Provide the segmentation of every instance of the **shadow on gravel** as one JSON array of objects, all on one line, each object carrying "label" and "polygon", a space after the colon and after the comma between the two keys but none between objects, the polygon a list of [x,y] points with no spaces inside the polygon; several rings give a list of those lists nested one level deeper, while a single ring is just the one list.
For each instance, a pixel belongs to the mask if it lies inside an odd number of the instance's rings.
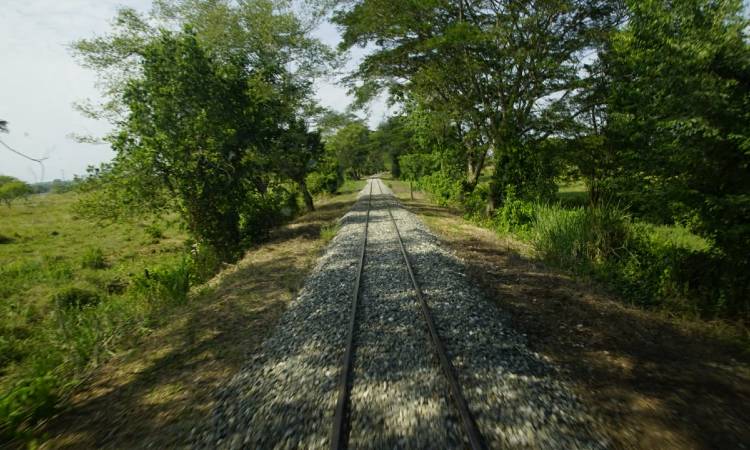
[{"label": "shadow on gravel", "polygon": [[[427,221],[440,238],[462,258],[472,283],[480,287],[511,319],[512,326],[526,335],[529,347],[555,362],[580,397],[595,410],[600,430],[619,448],[745,448],[750,440],[750,360],[741,349],[716,337],[709,325],[676,320],[624,305],[601,288],[575,280],[561,272],[548,269],[538,262],[523,257],[513,250],[514,245],[491,233],[468,224],[449,212],[434,213],[429,206]],[[425,208],[421,202],[406,202],[409,209],[418,213]]]}]

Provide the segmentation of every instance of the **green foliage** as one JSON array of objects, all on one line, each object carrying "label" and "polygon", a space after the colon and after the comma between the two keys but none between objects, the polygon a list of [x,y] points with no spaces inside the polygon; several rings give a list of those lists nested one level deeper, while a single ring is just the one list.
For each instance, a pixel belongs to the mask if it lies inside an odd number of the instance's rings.
[{"label": "green foliage", "polygon": [[531,237],[535,247],[543,258],[562,267],[577,267],[586,269],[602,263],[621,254],[627,245],[630,238],[629,217],[622,209],[612,205],[605,205],[587,208],[566,209],[558,205],[538,205],[536,208]]},{"label": "green foliage", "polygon": [[338,232],[340,227],[336,224],[332,224],[321,227],[320,235],[324,242],[330,242],[335,236]]},{"label": "green foliage", "polygon": [[4,202],[9,208],[13,201],[23,198],[33,193],[32,187],[26,183],[12,177],[2,176],[0,179],[0,201]]},{"label": "green foliage", "polygon": [[534,218],[534,205],[530,202],[520,199],[516,196],[513,188],[508,188],[504,196],[504,201],[502,207],[495,211],[493,222],[497,230],[501,232],[508,232],[525,233],[529,231],[532,222]]},{"label": "green foliage", "polygon": [[97,292],[87,289],[76,287],[66,287],[58,292],[52,297],[52,301],[58,308],[65,309],[73,308],[76,309],[87,307],[95,306],[101,302],[101,295]]},{"label": "green foliage", "polygon": [[416,181],[438,170],[439,168],[439,162],[432,153],[414,153],[400,156],[399,161],[402,180]]},{"label": "green foliage", "polygon": [[267,229],[249,229],[249,224],[264,226],[277,220],[245,216],[253,210],[262,214],[269,209],[267,192],[291,181],[301,193],[308,209],[315,208],[305,180],[308,172],[315,169],[323,149],[318,133],[307,130],[306,113],[315,110],[308,81],[304,77],[314,74],[332,62],[332,52],[307,34],[311,23],[304,23],[287,3],[258,0],[244,2],[175,0],[160,2],[149,17],[143,17],[131,9],[120,9],[111,35],[77,42],[74,47],[84,63],[98,71],[108,99],[103,110],[81,107],[88,115],[112,119],[115,130],[108,138],[118,157],[87,180],[80,209],[86,216],[111,219],[154,212],[178,211],[193,238],[212,247],[225,261],[236,257],[242,243],[266,233]]},{"label": "green foliage", "polygon": [[266,193],[252,193],[240,207],[241,221],[239,225],[247,244],[257,241],[266,237],[269,231],[273,226],[278,225],[291,219],[298,213],[299,207],[296,194],[283,186],[278,185],[270,187]]},{"label": "green foliage", "polygon": [[153,304],[157,305],[165,303],[172,304],[183,304],[187,302],[188,295],[191,283],[191,266],[190,262],[187,258],[183,258],[175,263],[163,265],[148,269],[144,269],[143,273],[135,277],[133,281],[133,294],[140,297]]},{"label": "green foliage", "polygon": [[339,177],[336,169],[334,168],[333,170],[325,172],[313,172],[308,175],[306,179],[307,186],[311,193],[316,194],[323,193],[327,193],[331,194],[335,193],[339,186]]},{"label": "green foliage", "polygon": [[434,201],[438,204],[444,206],[455,206],[460,204],[463,199],[463,189],[464,185],[462,180],[454,178],[442,171],[438,171],[419,179],[418,187],[430,193]]},{"label": "green foliage", "polygon": [[748,21],[740,0],[667,2],[652,0],[644,2],[629,2],[629,19],[627,25],[612,37],[611,49],[605,60],[611,79],[607,138],[617,151],[616,157],[617,167],[607,180],[612,194],[624,198],[642,215],[669,223],[673,220],[689,224],[693,230],[710,239],[733,261],[737,270],[747,273],[750,265],[750,174],[747,169],[750,164],[750,108],[750,81],[747,76],[750,71],[750,46],[747,39]]},{"label": "green foliage", "polygon": [[34,425],[40,418],[49,417],[57,411],[58,398],[56,394],[59,382],[53,374],[44,374],[36,377],[19,381],[12,389],[0,396],[0,437],[11,438],[16,436],[16,431],[24,425]]},{"label": "green foliage", "polygon": [[106,259],[105,258],[102,249],[97,247],[93,247],[86,250],[82,256],[81,261],[81,267],[91,269],[103,269],[107,267]]},{"label": "green foliage", "polygon": [[326,140],[326,146],[335,157],[342,174],[355,180],[360,179],[363,175],[377,171],[377,167],[372,167],[372,162],[368,158],[371,148],[369,139],[370,131],[362,122],[356,121],[344,126]]}]

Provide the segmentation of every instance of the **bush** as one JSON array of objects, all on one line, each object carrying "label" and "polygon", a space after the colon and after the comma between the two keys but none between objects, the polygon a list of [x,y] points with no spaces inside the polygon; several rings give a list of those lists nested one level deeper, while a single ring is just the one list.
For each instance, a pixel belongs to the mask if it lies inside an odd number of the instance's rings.
[{"label": "bush", "polygon": [[61,309],[81,309],[85,307],[97,306],[101,301],[101,297],[97,292],[87,289],[75,287],[67,287],[53,295],[52,302]]},{"label": "bush", "polygon": [[153,304],[169,303],[174,304],[181,304],[187,301],[190,286],[191,274],[191,265],[188,258],[180,259],[176,264],[162,266],[150,269],[145,269],[143,274],[135,277],[133,281],[133,293]]},{"label": "bush", "polygon": [[473,191],[465,195],[463,203],[465,213],[468,218],[479,218],[485,216],[489,194],[489,183],[479,183]]},{"label": "bush", "polygon": [[10,237],[2,234],[0,234],[0,244],[6,244],[11,243],[13,242],[13,238]]},{"label": "bush", "polygon": [[604,205],[592,208],[580,208],[566,209],[559,205],[538,205],[535,210],[531,234],[531,239],[536,249],[544,259],[562,267],[582,267],[587,269],[623,252],[628,243],[630,218],[623,210],[613,205]]},{"label": "bush", "polygon": [[331,194],[335,193],[340,185],[339,177],[335,170],[327,173],[313,172],[308,175],[306,179],[306,183],[309,191],[313,194],[327,193]]},{"label": "bush", "polygon": [[55,377],[50,373],[22,380],[11,389],[0,397],[0,435],[6,439],[16,438],[23,427],[33,425],[40,419],[51,416],[56,410],[58,399],[56,394],[58,383]]},{"label": "bush", "polygon": [[188,245],[191,259],[191,273],[195,283],[201,283],[208,280],[217,273],[221,266],[222,261],[220,257],[211,247],[194,243],[190,241],[186,243]]},{"label": "bush", "polygon": [[338,233],[340,226],[336,223],[333,224],[325,225],[320,229],[320,235],[321,239],[325,242],[330,242],[335,236]]},{"label": "bush", "polygon": [[454,206],[460,204],[463,200],[463,184],[461,180],[455,179],[445,173],[439,171],[420,178],[418,182],[418,186],[431,194],[434,201],[442,206]]},{"label": "bush", "polygon": [[496,211],[493,221],[496,229],[501,232],[512,232],[524,233],[528,232],[534,217],[534,205],[530,202],[525,201],[517,198],[513,189],[509,187],[504,196],[504,202],[501,208]]},{"label": "bush", "polygon": [[153,243],[157,243],[160,239],[164,238],[163,230],[158,223],[151,223],[144,228],[144,230],[151,239]]},{"label": "bush", "polygon": [[103,252],[100,248],[91,248],[85,251],[81,259],[81,268],[98,269],[103,269],[107,267],[105,258]]},{"label": "bush", "polygon": [[240,228],[246,245],[266,237],[270,229],[294,217],[299,211],[299,207],[296,194],[280,186],[270,187],[265,194],[255,194],[247,198],[241,210]]}]

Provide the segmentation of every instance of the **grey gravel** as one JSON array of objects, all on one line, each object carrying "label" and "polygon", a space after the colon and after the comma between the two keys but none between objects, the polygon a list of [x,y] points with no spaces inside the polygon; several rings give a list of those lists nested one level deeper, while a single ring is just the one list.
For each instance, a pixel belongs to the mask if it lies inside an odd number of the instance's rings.
[{"label": "grey gravel", "polygon": [[[559,378],[554,368],[526,347],[523,336],[511,330],[506,316],[466,280],[463,262],[445,249],[417,218],[401,206],[384,183],[372,179],[373,190],[368,243],[361,288],[350,409],[350,448],[465,448],[467,444],[433,349],[403,262],[387,208],[391,207],[415,272],[479,428],[489,448],[606,448],[608,443],[591,432],[592,417]],[[326,448],[336,401],[338,375],[347,335],[351,300],[367,206],[367,186],[352,210],[341,219],[341,227],[294,302],[283,315],[276,330],[252,360],[217,393],[217,405],[205,428],[194,431],[192,445],[197,448]]]}]

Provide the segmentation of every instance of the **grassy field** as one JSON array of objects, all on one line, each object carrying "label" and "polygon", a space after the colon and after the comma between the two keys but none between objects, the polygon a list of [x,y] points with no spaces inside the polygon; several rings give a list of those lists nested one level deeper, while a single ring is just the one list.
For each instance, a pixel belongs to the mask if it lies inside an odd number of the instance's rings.
[{"label": "grassy field", "polygon": [[76,193],[34,195],[4,210],[0,228],[0,340],[0,430],[6,435],[34,418],[50,414],[61,400],[59,396],[77,384],[89,369],[158,322],[157,310],[164,306],[134,294],[133,281],[142,279],[146,270],[156,271],[179,264],[185,256],[185,233],[162,219],[142,223],[102,224],[79,218],[74,211]]},{"label": "grassy field", "polygon": [[[14,437],[27,440],[39,434],[33,431],[37,421],[55,414],[60,406],[70,403],[70,396],[89,385],[102,363],[126,350],[138,348],[144,338],[167,326],[174,314],[213,289],[195,278],[188,239],[184,231],[168,218],[155,218],[135,223],[103,224],[77,217],[75,210],[76,193],[35,195],[2,210],[3,216],[0,226],[0,384],[0,440]],[[322,241],[333,236],[335,229],[332,223],[354,199],[355,193],[363,185],[362,181],[346,183],[340,190],[345,194],[318,199],[322,207],[317,217],[329,221],[315,224],[315,239]]]}]

